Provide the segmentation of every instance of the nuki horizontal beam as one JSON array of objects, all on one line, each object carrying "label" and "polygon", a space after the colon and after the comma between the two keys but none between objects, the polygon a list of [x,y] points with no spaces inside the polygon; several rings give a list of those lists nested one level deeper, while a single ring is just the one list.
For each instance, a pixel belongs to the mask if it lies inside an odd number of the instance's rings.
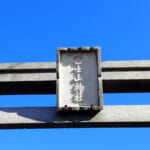
[{"label": "nuki horizontal beam", "polygon": [[0,108],[0,129],[13,129],[34,128],[82,128],[109,127],[150,127],[150,116],[149,118],[150,110],[150,106],[146,105],[139,105],[121,106],[117,105],[119,106],[104,106],[104,109],[96,114],[89,114],[91,115],[83,114],[77,114],[79,113],[73,114],[61,115],[57,112],[55,107],[32,107],[12,108]]},{"label": "nuki horizontal beam", "polygon": [[[116,105],[118,106],[104,106],[103,110],[96,113],[91,113],[88,115],[84,113],[60,114],[57,112],[55,107],[29,107],[7,108],[0,108],[0,129],[12,129],[35,128],[78,128],[109,127],[150,127],[150,105],[138,105],[122,106]],[[0,95],[23,94],[56,94],[56,63],[44,62],[46,63],[4,63],[0,64]],[[150,61],[103,61],[102,64],[102,76],[104,93],[118,93],[141,92],[150,92]]]},{"label": "nuki horizontal beam", "polygon": [[[54,62],[47,62],[43,63],[1,63],[0,66],[0,95],[23,94],[56,94],[56,63]],[[103,87],[104,93],[118,93],[141,92],[150,92],[150,61],[105,61],[103,62],[102,63],[102,71]]]}]

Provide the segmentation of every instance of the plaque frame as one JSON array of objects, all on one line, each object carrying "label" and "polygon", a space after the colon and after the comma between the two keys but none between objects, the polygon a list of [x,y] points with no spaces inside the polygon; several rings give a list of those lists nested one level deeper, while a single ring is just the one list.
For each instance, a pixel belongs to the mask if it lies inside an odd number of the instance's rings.
[{"label": "plaque frame", "polygon": [[[100,47],[81,47],[77,48],[73,47],[74,48],[57,48],[57,56],[56,71],[56,75],[57,79],[56,84],[56,88],[57,106],[57,111],[62,112],[68,112],[73,111],[75,112],[80,111],[91,112],[95,112],[99,111],[103,109],[103,94],[102,77],[102,68],[101,59],[101,55],[100,51],[101,51]],[[96,64],[97,76],[96,74],[97,82],[97,88],[98,94],[97,98],[98,104],[96,105],[92,105],[92,102],[85,106],[69,106],[66,101],[66,103],[63,104],[65,105],[59,104],[61,103],[60,100],[63,101],[60,98],[60,80],[61,76],[60,73],[61,69],[60,64],[61,66],[61,60],[62,56],[69,53],[70,55],[75,54],[83,54],[83,55],[88,53],[90,56],[90,52],[92,54],[94,52],[96,56]]]}]

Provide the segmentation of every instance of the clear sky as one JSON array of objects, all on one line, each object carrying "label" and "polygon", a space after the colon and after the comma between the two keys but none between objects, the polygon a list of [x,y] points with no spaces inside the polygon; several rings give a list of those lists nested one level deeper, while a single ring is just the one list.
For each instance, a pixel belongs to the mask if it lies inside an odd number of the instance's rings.
[{"label": "clear sky", "polygon": [[[56,61],[56,47],[70,47],[93,46],[101,46],[102,50],[102,61],[113,60],[150,60],[150,0],[65,0],[4,0],[0,0],[0,63],[17,62],[52,62]],[[130,150],[136,149],[137,150],[150,150],[150,144],[149,140],[150,134],[150,128],[96,128],[84,129],[31,129],[9,130],[0,130],[0,150],[49,150],[54,149],[58,150],[62,149],[77,150],[84,149],[89,150],[93,149]],[[33,106],[56,106],[56,95],[20,95],[18,96],[0,96],[0,107]],[[146,93],[144,94],[104,94],[104,105],[115,105],[150,104],[149,98],[150,94]]]}]

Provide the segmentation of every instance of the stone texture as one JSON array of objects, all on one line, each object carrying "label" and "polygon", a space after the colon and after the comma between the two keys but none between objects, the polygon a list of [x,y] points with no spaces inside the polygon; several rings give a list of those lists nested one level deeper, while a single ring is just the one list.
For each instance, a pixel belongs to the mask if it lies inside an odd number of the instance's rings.
[{"label": "stone texture", "polygon": [[[82,111],[84,106],[87,110],[91,108],[91,104],[94,109],[101,108],[103,108],[99,105],[103,103],[98,101],[103,101],[101,96],[99,96],[99,94],[103,94],[101,89],[101,92],[99,92],[100,87],[101,88],[102,90],[102,83],[99,87],[99,80],[98,81],[99,74],[99,64],[102,62],[98,63],[97,58],[100,57],[99,50],[97,47],[93,49],[94,48],[86,47],[82,47],[78,48],[68,48],[68,51],[64,51],[64,49],[59,48],[57,54],[57,68],[60,70],[57,70],[58,74],[57,78],[59,81],[59,85],[57,84],[59,87],[57,88],[59,92],[56,92],[57,96],[58,96],[57,101],[57,105],[58,109],[63,110],[64,106],[68,107],[73,110],[78,110],[82,109]],[[83,90],[81,90],[81,94],[83,98],[82,100],[84,101],[80,102],[75,102],[74,97],[74,89],[75,83],[74,79],[75,77],[75,73],[74,69],[78,66],[75,65],[75,57],[80,57],[82,62],[81,67],[82,70],[81,75],[82,80],[81,82]],[[102,80],[100,77],[99,79]]]},{"label": "stone texture", "polygon": [[91,127],[150,127],[150,106],[146,105],[130,105],[122,106],[116,105],[118,106],[104,106],[104,109],[96,114],[92,114],[88,115],[85,113],[66,114],[62,115],[58,114],[55,107],[33,107],[11,108],[0,108],[0,129],[31,128],[69,128],[78,127],[76,128],[86,127],[90,128]]}]

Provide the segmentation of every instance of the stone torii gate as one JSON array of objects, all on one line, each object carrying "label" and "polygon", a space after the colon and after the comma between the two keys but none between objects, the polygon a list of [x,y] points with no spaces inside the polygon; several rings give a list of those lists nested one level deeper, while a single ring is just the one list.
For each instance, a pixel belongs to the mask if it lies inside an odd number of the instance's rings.
[{"label": "stone torii gate", "polygon": [[[32,107],[0,108],[0,129],[10,129],[33,128],[63,128],[86,127],[150,127],[150,106],[146,105],[114,106],[105,106],[104,104],[103,109],[93,114],[81,113],[77,113],[61,115],[58,113],[55,107]],[[30,94],[56,94],[56,81],[57,77],[56,72],[56,62],[50,62],[46,63],[0,63],[0,95],[7,95]],[[103,90],[104,93],[120,93],[143,92],[150,92],[150,61],[105,61],[101,63]],[[77,100],[81,100],[78,97]]]}]

